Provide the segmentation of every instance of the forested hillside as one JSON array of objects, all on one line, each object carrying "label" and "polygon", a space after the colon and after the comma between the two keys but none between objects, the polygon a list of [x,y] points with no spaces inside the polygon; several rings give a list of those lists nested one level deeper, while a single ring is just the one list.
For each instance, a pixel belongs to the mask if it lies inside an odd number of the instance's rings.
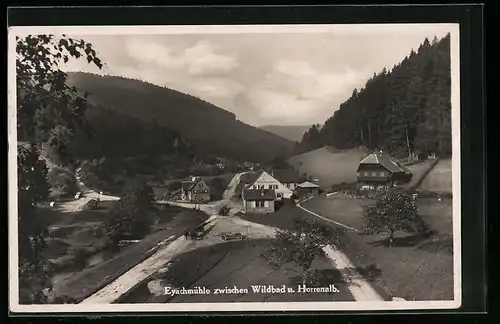
[{"label": "forested hillside", "polygon": [[[68,84],[89,93],[88,100],[94,107],[102,107],[126,115],[130,116],[149,124],[153,122],[158,125],[174,131],[192,144],[197,153],[214,154],[242,161],[248,160],[257,162],[270,161],[277,157],[286,157],[292,152],[293,142],[278,136],[251,126],[237,120],[234,114],[200,99],[168,88],[158,86],[141,81],[112,76],[102,76],[94,74],[77,72],[79,73],[68,73]],[[128,135],[114,127],[115,135],[109,134],[105,136],[129,138],[135,143],[133,130],[128,130]],[[148,142],[147,147],[158,145],[171,145],[172,141],[163,142],[157,138]],[[160,150],[165,148],[156,148]]]},{"label": "forested hillside", "polygon": [[148,122],[115,111],[102,108],[93,107],[88,110],[86,115],[89,125],[90,134],[79,133],[71,144],[71,151],[73,156],[83,159],[92,159],[104,157],[113,158],[121,158],[146,155],[153,156],[168,154],[193,155],[193,151],[190,143],[185,139],[178,132],[159,125],[155,118]]},{"label": "forested hillside", "polygon": [[432,152],[439,156],[451,156],[451,83],[450,60],[450,34],[439,40],[435,37],[431,43],[426,38],[416,51],[412,50],[407,57],[389,71],[385,68],[371,77],[362,89],[354,89],[350,98],[343,102],[333,116],[326,121],[322,128],[315,124],[305,133],[303,139],[296,147],[296,153],[306,152],[327,145],[333,146],[339,149],[346,149],[358,146],[386,150],[397,156],[404,156],[412,153],[424,156]]}]

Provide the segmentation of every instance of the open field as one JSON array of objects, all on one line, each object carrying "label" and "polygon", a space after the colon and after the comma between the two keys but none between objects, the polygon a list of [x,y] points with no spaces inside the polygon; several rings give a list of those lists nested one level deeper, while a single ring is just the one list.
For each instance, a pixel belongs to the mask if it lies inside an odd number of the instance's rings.
[{"label": "open field", "polygon": [[329,188],[332,184],[349,183],[356,182],[358,178],[356,174],[359,162],[366,154],[362,149],[356,148],[349,150],[336,152],[332,152],[329,148],[325,147],[309,152],[291,157],[288,161],[295,169],[299,170],[300,174],[306,173],[314,178],[318,178],[320,186],[324,188]]},{"label": "open field", "polygon": [[[438,204],[437,200],[423,199],[419,201],[419,211],[435,232],[429,232],[425,234],[409,234],[397,233],[394,247],[389,248],[386,234],[363,236],[354,231],[347,231],[341,238],[341,248],[357,269],[373,268],[379,274],[372,279],[372,284],[375,289],[383,294],[393,297],[400,297],[410,300],[453,300],[453,265],[452,242],[451,209],[451,201],[445,200]],[[370,202],[360,199],[331,199],[323,196],[317,199],[306,202],[303,206],[324,217],[355,228],[360,228],[362,224],[361,217],[361,204]],[[295,217],[312,220],[335,228],[339,226],[318,218],[300,209],[289,206],[283,208],[274,214],[264,215],[246,215],[242,217],[248,220],[278,227],[285,228],[290,226],[290,220]]]},{"label": "open field", "polygon": [[[287,264],[275,270],[269,267],[268,263],[261,255],[269,244],[269,240],[250,240],[226,243],[220,243],[212,246],[200,248],[177,257],[161,271],[154,275],[127,295],[119,302],[126,303],[141,303],[226,302],[321,301],[352,301],[354,300],[340,274],[326,257],[317,258],[313,264],[313,268],[317,270],[320,277],[321,286],[327,286],[332,283],[339,289],[339,293],[319,293],[273,294],[269,293],[259,294],[253,293],[250,285],[273,285],[278,288],[284,285],[294,288],[300,283],[295,266]],[[171,286],[177,288],[184,288],[206,287],[213,292],[209,295],[185,295],[169,296],[162,293],[165,286]],[[248,293],[232,294],[213,294],[215,288],[230,288],[234,287],[248,289]]]},{"label": "open field", "polygon": [[[194,227],[209,217],[204,212],[169,206],[162,206],[163,210],[159,212],[157,224],[148,235],[136,243],[117,251],[107,247],[105,238],[98,238],[91,233],[91,228],[100,224],[106,215],[101,211],[91,211],[68,213],[64,215],[70,219],[69,223],[58,225],[52,224],[52,233],[54,237],[49,244],[49,252],[52,258],[60,261],[59,270],[53,278],[53,296],[70,296],[79,301],[103,287],[141,261],[161,242],[170,237],[175,237],[181,235],[187,230]],[[85,223],[80,223],[74,220],[79,219],[83,212],[89,220]],[[78,258],[74,261],[74,249],[84,249],[89,252],[76,254]],[[72,263],[65,259],[68,255],[73,256]]]},{"label": "open field", "polygon": [[434,165],[432,164],[436,161],[430,160],[425,160],[425,161],[418,163],[412,164],[407,166],[408,169],[410,169],[413,175],[409,183],[405,184],[407,188],[411,188],[415,186],[418,182],[422,181],[422,177],[426,176],[427,171]]},{"label": "open field", "polygon": [[419,190],[423,191],[432,192],[439,192],[452,193],[452,163],[451,159],[443,159],[438,161],[436,165],[431,169],[425,178],[424,178],[419,187]]}]

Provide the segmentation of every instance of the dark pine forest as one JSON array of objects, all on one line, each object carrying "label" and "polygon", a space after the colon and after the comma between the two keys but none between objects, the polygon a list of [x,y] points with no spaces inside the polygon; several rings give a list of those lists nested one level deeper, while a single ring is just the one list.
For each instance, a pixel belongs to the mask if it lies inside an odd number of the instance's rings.
[{"label": "dark pine forest", "polygon": [[439,40],[435,37],[431,42],[426,38],[416,51],[412,50],[403,60],[389,71],[385,68],[371,77],[362,89],[354,89],[352,94],[326,122],[323,127],[315,125],[308,130],[295,148],[295,153],[302,153],[328,145],[340,149],[347,149],[359,146],[387,151],[400,157],[416,154],[421,157],[433,153],[440,157],[451,156],[451,83],[450,60],[450,34]]}]

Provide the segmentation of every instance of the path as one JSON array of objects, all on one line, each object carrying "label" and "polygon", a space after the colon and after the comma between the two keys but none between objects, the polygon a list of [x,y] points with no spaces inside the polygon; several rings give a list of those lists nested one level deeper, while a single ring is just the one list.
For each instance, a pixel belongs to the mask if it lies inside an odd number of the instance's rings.
[{"label": "path", "polygon": [[306,201],[311,200],[313,197],[305,199],[301,202],[296,204],[296,206],[308,213],[323,220],[334,224],[350,230],[352,231],[359,232],[359,230],[349,226],[339,223],[327,218],[322,216],[307,209],[300,205]]},{"label": "path", "polygon": [[[349,284],[348,287],[351,293],[354,297],[356,301],[385,301],[363,277],[356,269],[352,263],[346,255],[340,251],[335,249],[330,246],[328,246],[323,249],[327,257],[333,262],[334,266],[338,269]],[[335,224],[336,225],[358,232],[358,230],[343,224],[331,220],[307,209],[300,205],[302,204],[297,202],[296,206],[312,215],[321,219]],[[306,200],[313,199],[310,198]]]},{"label": "path", "polygon": [[71,201],[57,203],[56,206],[57,209],[63,212],[73,212],[81,210],[90,200],[94,199],[98,200],[99,198],[103,201],[115,201],[121,199],[115,196],[103,195],[100,198],[98,193],[93,190],[89,188],[81,181],[79,173],[80,173],[80,168],[78,168],[75,175],[79,192],[81,192],[82,196],[80,199],[71,200]]},{"label": "path", "polygon": [[[198,248],[222,243],[219,235],[223,232],[239,232],[243,234],[249,239],[256,239],[269,238],[274,236],[276,228],[247,221],[234,216],[235,212],[242,210],[237,202],[230,200],[234,195],[234,191],[239,181],[240,173],[233,178],[224,193],[223,200],[210,203],[197,205],[185,203],[165,202],[170,204],[188,208],[198,208],[211,216],[207,221],[205,226],[209,230],[203,240],[187,240],[181,236],[168,245],[161,248],[154,254],[125,273],[110,284],[81,302],[83,304],[107,304],[115,302],[122,296],[136,287],[156,272],[161,269],[171,260],[181,254]],[[356,270],[345,254],[328,246],[323,249],[326,255],[347,280],[349,289],[357,301],[384,301]],[[218,216],[218,209],[224,204],[231,204],[230,216]],[[296,205],[318,217],[323,217],[306,210],[298,204]]]},{"label": "path", "polygon": [[107,304],[113,302],[145,280],[157,271],[164,267],[166,263],[178,255],[197,248],[222,243],[219,235],[223,232],[240,232],[245,235],[248,239],[260,239],[274,236],[275,230],[267,227],[263,225],[250,222],[231,216],[218,216],[218,211],[221,205],[227,204],[231,206],[230,215],[234,215],[234,213],[241,210],[241,206],[236,202],[230,200],[239,181],[240,173],[233,178],[224,194],[225,199],[207,204],[196,204],[161,201],[157,203],[166,203],[186,208],[197,208],[212,216],[206,221],[205,226],[209,232],[206,235],[203,240],[186,240],[183,235],[179,237],[166,246],[160,248],[155,254],[138,264],[111,283],[81,302],[84,304]]}]

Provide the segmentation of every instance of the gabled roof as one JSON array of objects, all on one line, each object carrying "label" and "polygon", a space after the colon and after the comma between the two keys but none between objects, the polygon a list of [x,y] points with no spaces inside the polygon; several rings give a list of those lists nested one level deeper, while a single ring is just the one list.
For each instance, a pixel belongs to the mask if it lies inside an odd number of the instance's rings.
[{"label": "gabled roof", "polygon": [[249,172],[245,173],[240,176],[240,183],[249,184],[254,183],[260,176],[264,171],[265,170],[257,170],[259,171]]},{"label": "gabled roof", "polygon": [[243,193],[243,196],[245,200],[255,201],[258,200],[275,200],[276,198],[276,194],[274,189],[260,189],[262,190],[254,189],[245,189]]},{"label": "gabled roof", "polygon": [[411,172],[409,169],[401,165],[399,161],[388,154],[383,152],[376,152],[369,155],[360,161],[360,165],[365,164],[379,164],[392,173],[399,173],[403,172],[406,173]]},{"label": "gabled roof", "polygon": [[302,180],[298,171],[293,169],[276,169],[271,172],[271,176],[272,176],[276,179],[282,183],[298,183],[302,181]]},{"label": "gabled roof", "polygon": [[319,185],[313,183],[308,181],[306,181],[304,182],[299,184],[298,187],[303,188],[319,188]]}]

